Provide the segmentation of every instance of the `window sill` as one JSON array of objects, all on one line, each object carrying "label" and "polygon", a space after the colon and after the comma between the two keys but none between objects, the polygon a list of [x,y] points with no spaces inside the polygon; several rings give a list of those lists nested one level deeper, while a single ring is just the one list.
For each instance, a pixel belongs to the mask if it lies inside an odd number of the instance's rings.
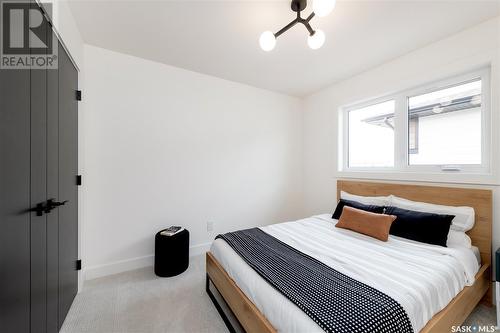
[{"label": "window sill", "polygon": [[495,186],[500,185],[500,182],[497,175],[489,173],[477,173],[455,172],[432,173],[414,172],[408,172],[397,170],[386,170],[368,171],[351,170],[347,171],[337,171],[334,176],[338,178],[367,179],[374,180],[403,181],[416,182],[443,183],[476,185],[491,185]]}]

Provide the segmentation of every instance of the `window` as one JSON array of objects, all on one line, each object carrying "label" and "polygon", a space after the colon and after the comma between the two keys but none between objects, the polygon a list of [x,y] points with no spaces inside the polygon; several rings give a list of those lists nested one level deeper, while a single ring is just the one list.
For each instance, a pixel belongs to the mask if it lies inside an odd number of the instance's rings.
[{"label": "window", "polygon": [[348,121],[349,145],[348,152],[349,154],[348,163],[350,167],[390,167],[394,166],[394,122],[395,100],[388,101],[349,111],[348,116]]},{"label": "window", "polygon": [[418,149],[419,137],[418,139],[419,131],[419,117],[410,117],[408,121],[409,121],[408,136],[409,134],[409,154],[418,154]]},{"label": "window", "polygon": [[461,84],[408,98],[409,140],[409,165],[481,165],[481,90],[482,82],[480,78],[471,82]]},{"label": "window", "polygon": [[346,171],[365,171],[381,169],[390,171],[437,172],[460,171],[480,173],[489,172],[489,140],[490,136],[488,99],[489,95],[489,70],[486,69],[450,79],[364,103],[342,108],[341,113],[342,118],[341,125],[342,140],[340,160],[340,169]]}]

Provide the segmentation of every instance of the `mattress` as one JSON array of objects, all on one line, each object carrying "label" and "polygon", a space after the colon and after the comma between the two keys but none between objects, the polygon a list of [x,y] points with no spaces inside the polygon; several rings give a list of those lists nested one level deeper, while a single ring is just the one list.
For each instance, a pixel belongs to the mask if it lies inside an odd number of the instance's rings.
[{"label": "mattress", "polygon": [[[263,231],[346,275],[377,289],[400,303],[407,313],[415,332],[420,331],[431,318],[442,309],[467,285],[472,285],[479,266],[476,257],[471,249],[464,247],[449,248],[421,243],[390,235],[388,242],[382,242],[367,236],[343,229],[335,228],[336,220],[331,219],[331,215],[324,214],[296,221],[261,227]],[[211,252],[239,287],[264,315],[278,332],[322,332],[321,328],[309,317],[256,273],[223,239],[216,239],[212,245]]]},{"label": "mattress", "polygon": [[471,248],[477,260],[479,266],[481,266],[481,257],[479,248],[475,246],[471,246],[473,247]]}]

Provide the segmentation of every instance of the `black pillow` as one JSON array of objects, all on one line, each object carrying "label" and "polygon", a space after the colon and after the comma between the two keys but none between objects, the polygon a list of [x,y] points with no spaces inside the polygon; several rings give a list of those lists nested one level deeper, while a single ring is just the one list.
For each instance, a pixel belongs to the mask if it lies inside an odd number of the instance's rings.
[{"label": "black pillow", "polygon": [[340,217],[342,213],[344,206],[352,207],[366,211],[380,214],[384,213],[385,208],[384,206],[368,205],[363,204],[355,201],[346,200],[344,199],[340,199],[334,212],[332,218],[338,220]]},{"label": "black pillow", "polygon": [[390,234],[401,237],[425,243],[442,246],[446,247],[447,238],[452,221],[455,216],[451,215],[445,215],[423,212],[412,211],[396,207],[387,207],[386,214],[397,216],[390,229]]}]

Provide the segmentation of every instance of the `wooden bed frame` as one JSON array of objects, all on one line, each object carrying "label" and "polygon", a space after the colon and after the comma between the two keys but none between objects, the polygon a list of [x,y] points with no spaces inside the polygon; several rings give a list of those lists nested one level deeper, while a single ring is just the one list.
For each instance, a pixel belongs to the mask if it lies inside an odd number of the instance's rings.
[{"label": "wooden bed frame", "polygon": [[[472,238],[472,244],[478,247],[481,255],[482,265],[476,276],[476,281],[472,286],[466,287],[441,311],[432,318],[420,332],[425,333],[443,333],[451,331],[451,326],[461,325],[481,300],[490,306],[492,302],[491,281],[491,268],[492,220],[492,194],[490,190],[432,186],[411,185],[394,183],[383,183],[337,180],[337,198],[340,198],[340,191],[344,191],[354,194],[368,196],[385,196],[391,194],[412,200],[452,206],[469,206],[475,208],[475,225],[467,234]],[[269,333],[277,332],[267,319],[240,289],[211,253],[207,251],[206,258],[207,282],[207,290],[229,328],[230,324],[209,289],[209,281],[211,281],[246,332]]]}]

